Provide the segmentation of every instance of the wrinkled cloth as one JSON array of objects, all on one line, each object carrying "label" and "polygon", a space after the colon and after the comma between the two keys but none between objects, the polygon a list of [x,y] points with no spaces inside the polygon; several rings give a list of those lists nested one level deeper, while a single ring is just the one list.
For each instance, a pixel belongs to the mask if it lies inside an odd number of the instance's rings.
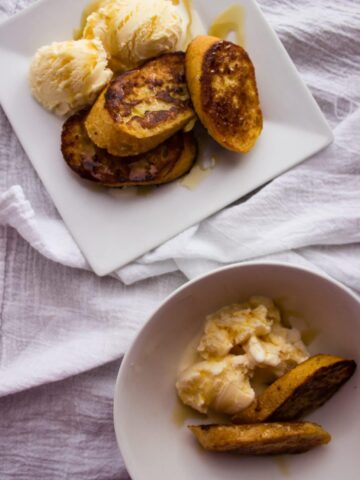
[{"label": "wrinkled cloth", "polygon": [[[125,479],[127,475],[115,445],[110,406],[119,359],[150,314],[167,295],[186,281],[211,269],[234,262],[255,259],[279,260],[299,264],[327,273],[355,291],[360,292],[360,123],[360,34],[360,12],[357,0],[334,1],[261,0],[260,4],[268,20],[277,32],[334,131],[335,142],[327,149],[271,182],[249,198],[225,209],[106,278],[99,278],[94,275],[68,232],[15,136],[4,114],[0,111],[0,277],[1,320],[0,397],[43,385],[35,389],[0,399],[0,478]],[[0,0],[0,20],[10,16],[33,2],[29,0]],[[112,361],[113,363],[72,378],[68,378]]]}]

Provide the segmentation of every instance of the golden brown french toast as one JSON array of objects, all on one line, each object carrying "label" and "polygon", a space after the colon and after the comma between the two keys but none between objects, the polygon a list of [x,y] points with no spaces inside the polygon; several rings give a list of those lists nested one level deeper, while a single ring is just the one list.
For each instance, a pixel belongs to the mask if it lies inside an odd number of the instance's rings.
[{"label": "golden brown french toast", "polygon": [[331,436],[319,425],[309,422],[292,422],[290,423],[267,423],[244,425],[211,425],[189,426],[190,429],[204,449],[214,451],[235,451],[238,453],[246,455],[270,455],[303,453],[313,448],[327,443],[331,440]]},{"label": "golden brown french toast", "polygon": [[136,155],[151,150],[191,122],[195,117],[185,79],[185,55],[182,51],[163,55],[149,61],[140,67],[117,76],[102,93],[88,115],[86,122],[86,127],[90,138],[98,146],[109,151],[112,155],[123,156]]},{"label": "golden brown french toast", "polygon": [[332,397],[336,392],[353,374],[356,368],[356,363],[352,360],[347,360],[336,356],[320,354],[312,357],[297,366],[275,381],[244,410],[232,417],[235,423],[246,424],[252,423],[286,421],[298,419],[310,411],[319,407]]},{"label": "golden brown french toast", "polygon": [[227,149],[238,152],[247,152],[252,148],[261,132],[263,123],[253,64],[245,50],[234,43],[210,36],[198,36],[190,44],[186,53],[186,78],[194,107],[201,121],[213,138]]},{"label": "golden brown french toast", "polygon": [[178,132],[151,151],[133,157],[117,157],[110,154],[104,149],[97,147],[88,136],[85,126],[87,111],[82,111],[69,118],[63,126],[61,148],[65,161],[72,170],[83,178],[110,187],[157,185],[173,181],[189,171],[195,161],[197,153],[197,145],[192,133]]}]

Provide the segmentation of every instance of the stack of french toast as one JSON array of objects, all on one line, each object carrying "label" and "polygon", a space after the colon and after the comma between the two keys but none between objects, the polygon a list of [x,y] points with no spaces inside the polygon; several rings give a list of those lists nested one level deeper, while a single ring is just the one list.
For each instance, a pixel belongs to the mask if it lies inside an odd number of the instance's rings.
[{"label": "stack of french toast", "polygon": [[168,53],[148,61],[140,67],[117,75],[102,92],[90,110],[84,110],[70,117],[63,126],[61,147],[64,158],[71,169],[83,178],[108,187],[159,185],[173,181],[189,172],[196,160],[198,149],[193,129],[198,118],[210,135],[227,150],[244,153],[253,147],[262,129],[262,117],[253,64],[244,49],[234,43],[209,36],[198,36],[191,42],[186,52]]}]

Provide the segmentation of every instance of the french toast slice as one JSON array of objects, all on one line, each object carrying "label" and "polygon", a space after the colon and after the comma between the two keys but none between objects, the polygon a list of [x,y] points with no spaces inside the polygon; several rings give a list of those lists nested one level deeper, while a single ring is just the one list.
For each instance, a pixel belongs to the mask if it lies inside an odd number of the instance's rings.
[{"label": "french toast slice", "polygon": [[225,148],[233,151],[245,153],[253,147],[262,130],[263,122],[253,64],[245,50],[234,43],[211,36],[198,36],[190,44],[186,53],[186,77],[193,105],[202,123],[214,139]]},{"label": "french toast slice", "polygon": [[189,426],[190,429],[204,449],[214,451],[235,451],[240,454],[249,455],[273,455],[303,453],[315,447],[329,443],[331,436],[319,425],[309,422],[293,422],[289,423],[265,423],[245,425],[211,425]]},{"label": "french toast slice", "polygon": [[307,413],[321,406],[333,396],[337,391],[353,374],[356,368],[356,363],[352,360],[348,360],[335,356],[319,354],[310,358],[297,366],[275,381],[244,410],[235,415],[232,420],[236,423],[245,424],[263,422],[289,421],[298,419]]},{"label": "french toast slice", "polygon": [[185,55],[182,51],[163,55],[147,62],[140,67],[122,74],[113,79],[101,94],[91,110],[86,120],[86,127],[90,138],[98,146],[117,156],[123,156],[136,155],[151,150],[175,133],[188,125],[195,117],[185,79]]},{"label": "french toast slice", "polygon": [[61,141],[61,148],[64,159],[70,168],[82,178],[110,187],[157,185],[170,182],[187,173],[193,165],[197,155],[197,144],[192,133],[178,132],[151,151],[136,156],[126,157],[117,157],[110,154],[104,149],[97,147],[88,136],[85,126],[87,111],[83,111],[68,118],[63,127]]}]

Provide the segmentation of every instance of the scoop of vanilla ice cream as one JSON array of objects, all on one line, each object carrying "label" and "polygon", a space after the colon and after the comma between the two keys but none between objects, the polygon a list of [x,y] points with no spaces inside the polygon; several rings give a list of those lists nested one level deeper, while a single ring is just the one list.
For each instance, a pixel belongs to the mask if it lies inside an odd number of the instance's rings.
[{"label": "scoop of vanilla ice cream", "polygon": [[75,41],[54,42],[50,45],[40,48],[36,53],[31,64],[29,78],[31,89],[34,96],[45,108],[54,112],[59,115],[66,115],[94,102],[99,91],[108,83],[112,76],[112,72],[107,66],[107,54],[100,41],[96,39],[84,39]]},{"label": "scoop of vanilla ice cream", "polygon": [[246,355],[228,355],[220,360],[214,360],[204,361],[196,363],[180,373],[177,380],[176,386],[179,396],[183,403],[202,413],[207,413],[209,408],[219,413],[234,414],[246,408],[254,399],[255,393],[250,384],[249,379],[252,367]]},{"label": "scoop of vanilla ice cream", "polygon": [[116,0],[100,3],[100,8],[88,17],[83,33],[85,39],[98,39],[102,42],[109,57],[109,64],[112,69],[118,71],[128,70],[139,65],[149,58],[155,57],[167,52],[175,51],[178,47],[184,26],[183,19],[175,5],[169,0]]},{"label": "scoop of vanilla ice cream", "polygon": [[270,333],[273,322],[272,318],[268,317],[268,310],[266,306],[259,303],[253,308],[248,304],[233,304],[224,307],[207,317],[204,334],[200,341],[198,348],[198,352],[203,358],[207,359],[211,357],[222,357],[230,352],[232,348],[245,342],[253,335],[260,336]]},{"label": "scoop of vanilla ice cream", "polygon": [[270,333],[260,338],[255,336],[251,336],[247,343],[243,345],[243,349],[249,356],[253,363],[260,367],[270,366],[275,375],[281,376],[295,366],[309,358],[309,354],[301,338],[300,332],[296,329],[292,328],[285,328],[280,325],[274,325]]},{"label": "scoop of vanilla ice cream", "polygon": [[277,307],[272,299],[268,297],[260,296],[252,296],[244,305],[253,309],[259,306],[264,306],[267,310],[266,317],[272,322],[276,324],[281,324],[281,316],[280,311]]}]

